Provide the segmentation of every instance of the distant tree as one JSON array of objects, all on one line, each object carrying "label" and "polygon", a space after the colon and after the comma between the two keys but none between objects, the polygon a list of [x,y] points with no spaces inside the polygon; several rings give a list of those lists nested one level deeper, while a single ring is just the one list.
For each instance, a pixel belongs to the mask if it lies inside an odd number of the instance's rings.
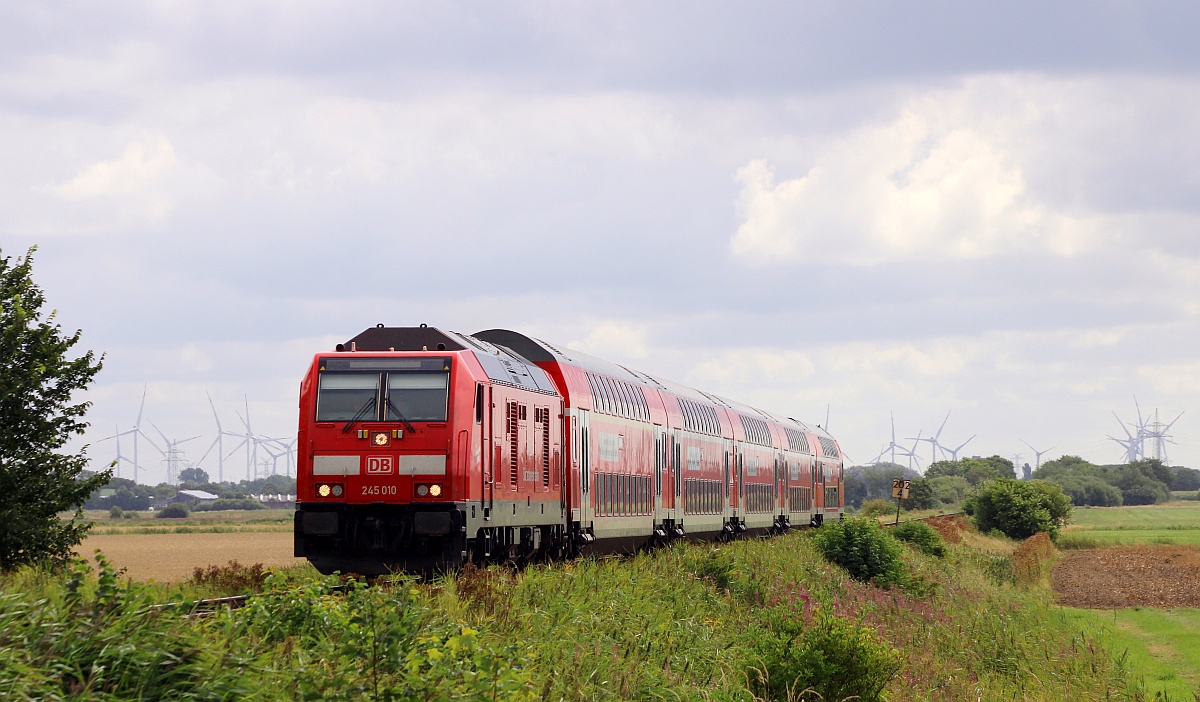
[{"label": "distant tree", "polygon": [[1095,477],[1104,478],[1106,472],[1103,467],[1093,464],[1078,456],[1064,455],[1059,458],[1044,462],[1033,474],[1034,479],[1049,479],[1063,475],[1090,475]]},{"label": "distant tree", "polygon": [[190,483],[198,485],[208,483],[209,479],[209,474],[201,468],[196,466],[192,466],[179,471],[179,481],[186,483]]},{"label": "distant tree", "polygon": [[1178,466],[1171,468],[1172,473],[1171,490],[1186,491],[1200,490],[1200,471],[1190,468]]},{"label": "distant tree", "polygon": [[1126,464],[1137,470],[1147,477],[1163,484],[1168,490],[1172,489],[1173,474],[1170,468],[1164,464],[1158,459],[1145,459]]},{"label": "distant tree", "polygon": [[901,504],[903,508],[911,510],[921,510],[934,508],[938,505],[932,479],[918,478],[911,481],[909,498],[902,500]]},{"label": "distant tree", "polygon": [[1081,473],[1077,474],[1066,473],[1047,480],[1058,485],[1076,506],[1120,506],[1124,502],[1121,490],[1098,477]]},{"label": "distant tree", "polygon": [[1032,469],[1029,463],[1024,463],[1022,467],[1023,476],[1022,477],[1023,480],[1030,480],[1032,476]]},{"label": "distant tree", "polygon": [[[139,484],[131,480],[122,478],[112,478],[105,489],[99,489],[92,493],[84,505],[84,509],[110,509],[115,506],[125,510],[145,510],[150,506],[151,490],[150,486]],[[100,495],[108,490],[114,491],[107,498]]]},{"label": "distant tree", "polygon": [[962,504],[971,488],[970,483],[964,478],[960,476],[942,476],[928,479],[933,488],[938,505],[942,506]]},{"label": "distant tree", "polygon": [[1070,520],[1072,512],[1072,503],[1058,485],[1039,480],[1024,482],[1009,478],[987,480],[969,500],[968,511],[972,516],[977,528],[982,532],[997,530],[1014,539],[1025,539],[1039,532],[1046,532],[1054,539],[1057,535],[1059,528]]},{"label": "distant tree", "polygon": [[[897,478],[910,479],[920,478],[920,474],[910,468],[891,463],[882,463],[866,466],[853,466],[845,470],[844,475],[846,504],[855,508],[860,507],[864,501],[875,499],[892,499],[891,494],[892,480]],[[290,492],[294,494],[294,487]]]},{"label": "distant tree", "polygon": [[[32,280],[32,247],[24,258],[0,257],[0,373],[0,571],[26,563],[45,562],[55,564],[67,561],[91,525],[82,521],[82,506],[90,494],[110,480],[111,468],[85,478],[87,462],[84,449],[75,455],[60,452],[71,436],[81,434],[88,425],[82,419],[91,403],[72,403],[72,396],[86,389],[103,364],[90,350],[74,360],[67,356],[80,339],[80,330],[67,337],[55,320],[56,312],[42,318],[43,293]],[[57,513],[75,509],[75,518],[61,521]]]},{"label": "distant tree", "polygon": [[987,458],[967,458],[956,461],[940,461],[932,463],[924,474],[927,478],[950,477],[963,477],[973,486],[977,486],[984,481],[997,478],[1011,478],[1015,479],[1016,475],[1012,462],[998,456],[994,456]]},{"label": "distant tree", "polygon": [[296,482],[295,478],[282,475],[272,475],[261,479],[250,481],[243,481],[238,485],[243,494],[296,494]]}]

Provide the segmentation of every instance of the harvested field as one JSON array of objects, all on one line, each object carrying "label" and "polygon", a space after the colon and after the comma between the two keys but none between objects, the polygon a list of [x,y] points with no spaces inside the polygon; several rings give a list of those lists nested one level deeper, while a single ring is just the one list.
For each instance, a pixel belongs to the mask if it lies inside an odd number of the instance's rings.
[{"label": "harvested field", "polygon": [[77,553],[91,560],[95,549],[100,549],[115,566],[127,569],[127,576],[137,580],[156,580],[160,582],[174,582],[188,579],[197,567],[204,568],[210,565],[224,566],[232,559],[246,565],[261,563],[267,567],[282,567],[305,563],[305,559],[293,557],[293,536],[291,532],[253,532],[245,533],[127,534],[90,536],[77,548]]},{"label": "harvested field", "polygon": [[1096,609],[1120,609],[1133,607],[1188,608],[1200,607],[1200,547],[1178,545],[1138,545],[1073,551],[1066,554],[1052,569],[1051,583],[1060,604],[1065,606]]}]

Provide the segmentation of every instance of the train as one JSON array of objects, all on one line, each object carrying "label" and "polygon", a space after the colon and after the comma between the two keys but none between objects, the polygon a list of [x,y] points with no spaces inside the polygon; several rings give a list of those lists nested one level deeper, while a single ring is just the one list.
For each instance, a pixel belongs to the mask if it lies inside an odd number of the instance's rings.
[{"label": "train", "polygon": [[468,565],[630,552],[679,540],[722,540],[775,533],[843,517],[843,455],[837,442],[826,430],[508,330],[494,329],[468,335],[426,326],[389,327],[379,324],[316,356],[300,385],[294,551],[324,573],[350,572],[371,576],[393,572],[434,573]]}]

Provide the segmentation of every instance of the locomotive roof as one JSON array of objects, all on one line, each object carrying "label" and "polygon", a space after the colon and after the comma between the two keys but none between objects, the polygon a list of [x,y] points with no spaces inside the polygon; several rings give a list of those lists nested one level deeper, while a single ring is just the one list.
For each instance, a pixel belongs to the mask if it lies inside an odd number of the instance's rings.
[{"label": "locomotive roof", "polygon": [[345,350],[354,349],[361,352],[400,351],[467,351],[473,354],[491,380],[538,392],[558,394],[558,390],[545,371],[510,350],[476,338],[423,325],[416,327],[388,327],[379,325],[364,331],[341,345]]}]

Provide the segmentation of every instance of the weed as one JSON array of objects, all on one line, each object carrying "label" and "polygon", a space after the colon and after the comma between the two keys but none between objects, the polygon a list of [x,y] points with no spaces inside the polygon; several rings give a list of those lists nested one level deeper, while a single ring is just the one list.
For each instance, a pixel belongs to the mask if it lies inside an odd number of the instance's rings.
[{"label": "weed", "polygon": [[232,559],[226,566],[209,565],[207,569],[198,567],[194,569],[193,575],[188,582],[198,585],[207,586],[221,595],[249,594],[261,590],[265,582],[267,575],[261,563],[256,563],[250,566],[245,566]]}]

